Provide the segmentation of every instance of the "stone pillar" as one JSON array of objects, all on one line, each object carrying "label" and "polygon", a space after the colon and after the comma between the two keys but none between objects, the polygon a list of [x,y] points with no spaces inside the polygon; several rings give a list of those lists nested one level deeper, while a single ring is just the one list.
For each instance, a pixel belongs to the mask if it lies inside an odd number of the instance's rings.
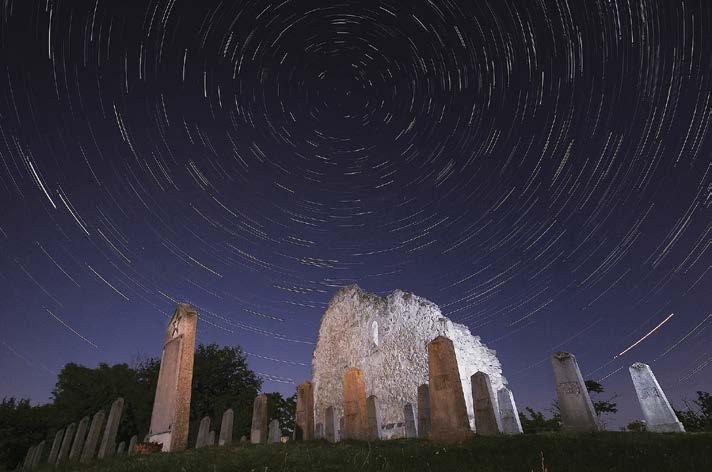
[{"label": "stone pillar", "polygon": [[489,376],[485,372],[477,371],[471,378],[471,383],[473,402],[473,409],[475,418],[476,432],[483,435],[498,435],[502,430],[497,403]]},{"label": "stone pillar", "polygon": [[576,360],[575,356],[567,352],[558,352],[552,356],[552,362],[556,383],[557,396],[561,414],[562,426],[562,432],[587,432],[598,431],[599,427],[596,414]]},{"label": "stone pillar", "polygon": [[120,397],[113,402],[108,416],[104,433],[98,454],[98,459],[106,459],[110,457],[114,454],[116,446],[116,439],[124,405],[124,399]]},{"label": "stone pillar", "polygon": [[30,465],[31,470],[33,470],[39,466],[44,450],[46,442],[43,440],[34,448]]},{"label": "stone pillar", "polygon": [[498,390],[497,394],[500,412],[500,416],[502,424],[502,432],[506,434],[522,434],[523,432],[518,412],[512,391],[508,387],[504,387]]},{"label": "stone pillar", "polygon": [[56,464],[58,465],[68,460],[72,442],[73,441],[76,429],[76,423],[71,423],[65,430],[65,434],[57,457]]},{"label": "stone pillar", "polygon": [[105,414],[103,410],[99,410],[93,417],[80,459],[81,463],[87,463],[94,459],[96,452],[104,420]]},{"label": "stone pillar", "polygon": [[18,468],[21,470],[30,470],[31,464],[33,459],[34,453],[36,446],[31,446],[28,450],[24,459],[21,468],[18,464]]},{"label": "stone pillar", "polygon": [[47,463],[50,464],[55,464],[56,462],[64,434],[64,429],[61,429],[56,432],[52,445],[49,455]]},{"label": "stone pillar", "polygon": [[645,418],[647,430],[653,432],[685,432],[684,427],[677,417],[652,371],[649,366],[643,363],[637,362],[630,366],[629,370],[643,414]]},{"label": "stone pillar", "polygon": [[372,441],[380,439],[381,420],[380,415],[380,406],[377,398],[375,395],[371,395],[366,399],[366,403],[368,426],[367,440]]},{"label": "stone pillar", "polygon": [[161,443],[163,452],[170,452],[185,449],[187,445],[189,422],[197,317],[197,313],[193,307],[187,304],[179,304],[176,309],[169,323],[164,337],[161,363],[147,441]]},{"label": "stone pillar", "polygon": [[267,442],[268,428],[268,407],[267,409],[268,397],[264,394],[260,394],[255,399],[253,405],[253,411],[251,431],[251,436],[250,440],[252,444],[263,444]]},{"label": "stone pillar", "polygon": [[310,441],[314,439],[314,406],[313,385],[308,381],[297,386],[296,418],[295,425],[295,440],[299,440]]},{"label": "stone pillar", "polygon": [[342,439],[362,440],[366,440],[368,435],[368,419],[366,405],[366,397],[365,384],[362,372],[356,368],[350,368],[345,371],[343,382],[344,420],[344,426]]},{"label": "stone pillar", "polygon": [[268,431],[268,443],[281,443],[281,430],[278,418],[270,421]]},{"label": "stone pillar", "polygon": [[215,445],[215,432],[216,431],[212,430],[208,432],[207,438],[204,447],[211,447]]},{"label": "stone pillar", "polygon": [[403,412],[404,410],[405,436],[407,438],[417,438],[418,436],[417,428],[412,404],[409,403],[404,406]]},{"label": "stone pillar", "polygon": [[330,442],[333,443],[337,442],[336,434],[337,430],[336,419],[334,413],[334,407],[330,406],[325,409],[325,439]]},{"label": "stone pillar", "polygon": [[229,408],[224,411],[222,416],[221,423],[218,445],[221,446],[228,446],[232,443],[233,431],[234,414],[233,409]]},{"label": "stone pillar", "polygon": [[315,428],[315,439],[319,440],[324,438],[324,432],[323,423],[316,423]]},{"label": "stone pillar", "polygon": [[201,419],[195,445],[195,448],[198,449],[204,447],[208,444],[208,436],[210,428],[211,419],[207,415]]},{"label": "stone pillar", "polygon": [[439,336],[428,344],[429,390],[430,422],[430,439],[437,442],[450,443],[461,442],[473,437],[473,433],[470,427],[468,415],[453,342],[444,336]]},{"label": "stone pillar", "polygon": [[423,384],[418,387],[417,407],[418,411],[418,437],[422,439],[428,439],[430,430],[429,384]]},{"label": "stone pillar", "polygon": [[85,416],[80,422],[77,428],[73,443],[69,455],[69,461],[78,461],[80,457],[84,444],[88,428],[89,422],[89,417]]},{"label": "stone pillar", "polygon": [[131,456],[135,454],[135,447],[138,439],[137,435],[133,435],[130,439],[128,449],[128,455]]},{"label": "stone pillar", "polygon": [[119,456],[124,454],[125,453],[126,443],[123,441],[121,441],[118,445],[116,451],[116,455]]}]

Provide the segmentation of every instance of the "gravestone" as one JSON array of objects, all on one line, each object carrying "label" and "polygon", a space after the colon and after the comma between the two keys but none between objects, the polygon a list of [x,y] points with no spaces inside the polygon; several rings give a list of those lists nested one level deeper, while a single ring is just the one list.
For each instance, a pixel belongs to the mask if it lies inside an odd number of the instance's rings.
[{"label": "gravestone", "polygon": [[314,439],[314,403],[313,386],[311,382],[307,381],[297,386],[296,416],[294,438],[298,440],[310,441]]},{"label": "gravestone", "polygon": [[475,419],[476,433],[484,435],[498,435],[502,430],[497,404],[491,382],[489,376],[483,372],[480,371],[471,376],[471,381],[473,401],[473,407]]},{"label": "gravestone", "polygon": [[247,441],[247,437],[243,435],[243,436],[240,437],[240,441],[238,442],[242,443],[246,443]]},{"label": "gravestone", "polygon": [[404,413],[405,435],[406,438],[417,438],[418,436],[417,428],[412,404],[408,403],[403,408]]},{"label": "gravestone", "polygon": [[366,404],[368,423],[368,429],[367,440],[372,441],[380,439],[380,431],[381,425],[379,403],[377,397],[374,395],[370,395],[366,400]]},{"label": "gravestone", "polygon": [[76,429],[76,423],[72,423],[65,429],[65,433],[55,464],[59,465],[60,464],[67,461],[70,453],[72,441],[73,441]]},{"label": "gravestone", "polygon": [[462,442],[474,436],[470,427],[468,415],[454,347],[451,340],[443,336],[439,336],[428,344],[429,390],[430,428],[430,439],[437,442],[450,443]]},{"label": "gravestone", "polygon": [[128,455],[131,456],[135,454],[135,449],[138,438],[137,435],[133,435],[130,439],[128,449]]},{"label": "gravestone", "polygon": [[512,391],[508,387],[504,387],[498,390],[497,394],[500,412],[500,416],[502,425],[502,432],[506,434],[522,434],[523,432],[518,412]]},{"label": "gravestone", "polygon": [[195,448],[198,449],[204,447],[208,444],[208,435],[209,433],[211,420],[209,416],[204,416],[201,420],[199,424],[199,428],[198,433],[196,439]]},{"label": "gravestone", "polygon": [[81,456],[80,461],[83,463],[87,463],[94,459],[102,428],[103,427],[105,414],[103,410],[100,410],[93,416]]},{"label": "gravestone", "polygon": [[208,432],[207,438],[204,447],[211,447],[215,445],[215,439],[216,435],[214,430],[212,430]]},{"label": "gravestone", "polygon": [[220,430],[218,445],[221,446],[229,446],[232,442],[233,430],[234,414],[233,409],[229,408],[224,411],[222,416]]},{"label": "gravestone", "polygon": [[343,380],[344,422],[341,439],[366,440],[368,435],[368,421],[366,405],[366,398],[365,383],[361,371],[356,368],[348,368],[345,373]]},{"label": "gravestone", "polygon": [[422,439],[427,439],[429,436],[430,428],[429,385],[427,384],[423,384],[418,387],[417,408],[418,406],[418,437]]},{"label": "gravestone", "polygon": [[31,463],[33,459],[34,453],[36,446],[31,446],[28,450],[22,464],[21,470],[30,470]]},{"label": "gravestone", "polygon": [[84,444],[89,424],[89,417],[85,416],[80,422],[77,428],[76,432],[71,449],[69,455],[69,461],[78,461],[80,457]]},{"label": "gravestone", "polygon": [[268,443],[281,443],[281,430],[280,425],[278,419],[274,419],[269,422],[268,437]]},{"label": "gravestone", "polygon": [[116,438],[123,411],[124,403],[124,399],[119,396],[112,404],[106,424],[98,454],[98,459],[106,459],[110,457],[114,454],[116,446]]},{"label": "gravestone", "polygon": [[562,431],[567,432],[587,432],[598,431],[599,427],[596,414],[576,360],[575,356],[567,352],[557,352],[552,357],[552,363],[556,384],[557,397],[561,415]]},{"label": "gravestone", "polygon": [[169,452],[186,449],[187,444],[189,423],[191,391],[193,371],[197,317],[197,311],[188,304],[181,303],[177,307],[169,323],[164,337],[161,363],[147,441],[161,443],[163,452]]},{"label": "gravestone", "polygon": [[337,430],[336,420],[333,407],[330,406],[325,409],[325,439],[330,442],[333,443],[337,442],[336,434]]},{"label": "gravestone", "polygon": [[30,467],[32,471],[39,466],[44,450],[46,442],[43,440],[34,448],[31,460]]},{"label": "gravestone", "polygon": [[260,394],[255,399],[253,405],[253,411],[250,442],[253,444],[264,444],[267,442],[268,428],[268,397],[264,394]]},{"label": "gravestone", "polygon": [[629,367],[630,374],[635,388],[638,399],[646,421],[646,427],[648,431],[655,432],[685,432],[684,427],[677,417],[666,396],[649,366],[643,363],[637,362]]},{"label": "gravestone", "polygon": [[55,464],[60,448],[64,434],[64,429],[61,429],[56,432],[49,455],[47,463],[51,464]]},{"label": "gravestone", "polygon": [[315,428],[315,437],[318,441],[319,440],[324,438],[324,432],[323,423],[316,423]]},{"label": "gravestone", "polygon": [[119,456],[124,454],[125,453],[126,443],[123,441],[121,441],[117,447],[116,451],[116,455]]}]

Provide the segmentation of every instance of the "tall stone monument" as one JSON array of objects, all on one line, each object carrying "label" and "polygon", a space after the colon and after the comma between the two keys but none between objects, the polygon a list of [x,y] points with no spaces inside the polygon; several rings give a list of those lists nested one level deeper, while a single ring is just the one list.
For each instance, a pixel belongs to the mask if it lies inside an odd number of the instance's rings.
[{"label": "tall stone monument", "polygon": [[57,457],[56,464],[58,465],[68,460],[69,454],[74,437],[76,429],[76,423],[71,423],[65,430],[65,434]]},{"label": "tall stone monument", "polygon": [[430,429],[430,413],[429,384],[423,384],[418,387],[417,401],[418,413],[418,437],[422,439],[426,439],[429,437]]},{"label": "tall stone monument", "polygon": [[368,422],[367,440],[372,441],[380,439],[380,434],[381,424],[379,403],[377,398],[375,395],[371,395],[366,399],[366,403]]},{"label": "tall stone monument", "polygon": [[334,407],[330,406],[325,409],[325,439],[330,442],[333,443],[337,442],[337,438],[336,434],[337,430],[336,419],[334,412]]},{"label": "tall stone monument", "polygon": [[89,417],[85,416],[80,422],[77,428],[75,436],[69,455],[69,461],[78,461],[80,457],[84,444],[88,428],[89,422]]},{"label": "tall stone monument", "polygon": [[264,444],[267,442],[268,430],[268,397],[264,394],[260,394],[255,399],[253,405],[253,411],[251,431],[251,435],[250,440],[252,444]]},{"label": "tall stone monument", "polygon": [[406,438],[417,438],[418,436],[417,427],[414,413],[412,404],[409,403],[404,406],[404,413],[405,435]]},{"label": "tall stone monument", "polygon": [[684,427],[677,417],[652,371],[648,364],[637,362],[630,366],[629,370],[646,423],[647,430],[654,432],[685,432]]},{"label": "tall stone monument", "polygon": [[64,434],[64,430],[62,428],[56,432],[49,455],[47,463],[51,464],[55,464],[57,458]]},{"label": "tall stone monument", "polygon": [[228,446],[232,443],[233,431],[234,414],[233,409],[229,408],[224,411],[222,416],[218,444],[220,446]]},{"label": "tall stone monument", "polygon": [[360,370],[356,368],[350,368],[346,370],[343,378],[344,420],[344,430],[341,439],[366,440],[368,435],[368,421],[366,405],[366,395],[364,378]]},{"label": "tall stone monument", "polygon": [[204,447],[208,445],[208,435],[210,430],[211,418],[208,416],[204,416],[201,420],[199,424],[199,428],[198,433],[196,439],[195,448],[198,449]]},{"label": "tall stone monument", "polygon": [[502,424],[502,432],[506,434],[522,434],[523,432],[518,412],[512,391],[508,387],[504,387],[498,390],[497,394],[500,412],[500,416]]},{"label": "tall stone monument", "polygon": [[80,459],[81,463],[87,463],[94,459],[96,452],[104,420],[105,414],[103,410],[99,410],[93,417]]},{"label": "tall stone monument", "polygon": [[462,442],[474,436],[470,426],[456,355],[452,341],[444,336],[438,336],[428,344],[429,387],[430,419],[430,439],[437,442],[450,443]]},{"label": "tall stone monument", "polygon": [[295,427],[295,440],[300,440],[309,441],[314,440],[314,403],[313,386],[311,382],[307,381],[297,386],[296,416]]},{"label": "tall stone monument", "polygon": [[278,418],[270,421],[268,429],[268,442],[273,444],[281,442],[281,430]]},{"label": "tall stone monument", "polygon": [[598,431],[599,427],[595,411],[574,355],[567,352],[557,352],[552,357],[552,363],[556,384],[556,388],[562,423],[562,432],[587,432]]},{"label": "tall stone monument", "polygon": [[124,405],[124,399],[119,396],[112,404],[109,415],[107,419],[105,430],[102,439],[98,454],[98,459],[105,459],[114,455],[116,448],[116,439]]},{"label": "tall stone monument", "polygon": [[493,389],[488,375],[483,372],[478,372],[471,376],[471,380],[474,410],[475,415],[476,433],[484,435],[498,435],[502,430],[501,421]]},{"label": "tall stone monument", "polygon": [[185,449],[187,445],[190,409],[191,390],[193,370],[197,313],[191,305],[182,303],[178,305],[169,323],[164,337],[161,363],[149,431],[146,441],[161,443],[163,452],[170,452]]},{"label": "tall stone monument", "polygon": [[30,465],[31,471],[37,468],[42,458],[46,442],[43,439],[36,447],[33,451],[32,457]]}]

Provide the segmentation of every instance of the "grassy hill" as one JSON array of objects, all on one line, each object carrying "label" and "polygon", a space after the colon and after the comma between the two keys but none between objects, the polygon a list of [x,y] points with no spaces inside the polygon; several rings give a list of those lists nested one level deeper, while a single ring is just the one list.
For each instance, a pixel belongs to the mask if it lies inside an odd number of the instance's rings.
[{"label": "grassy hill", "polygon": [[215,447],[178,453],[128,457],[124,456],[88,465],[68,465],[51,470],[91,470],[113,472],[144,471],[150,472],[235,471],[259,472],[280,471],[471,471],[681,471],[712,471],[712,433],[686,434],[611,433],[573,435],[557,434],[505,437],[479,437],[460,446],[438,446],[427,441],[403,440],[368,443],[348,442],[333,445],[323,442],[299,443],[279,445],[257,445],[241,444],[226,448]]}]

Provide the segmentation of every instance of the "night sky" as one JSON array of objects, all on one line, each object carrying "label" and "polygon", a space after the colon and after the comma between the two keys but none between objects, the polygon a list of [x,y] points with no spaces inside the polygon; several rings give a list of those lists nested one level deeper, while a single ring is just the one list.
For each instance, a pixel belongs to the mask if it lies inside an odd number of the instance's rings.
[{"label": "night sky", "polygon": [[337,287],[353,283],[381,295],[399,288],[426,297],[496,350],[520,407],[546,408],[555,396],[549,356],[558,349],[574,352],[586,378],[601,379],[621,408],[616,424],[641,416],[626,367],[638,360],[649,364],[676,407],[712,385],[712,5],[708,0],[445,0],[373,1],[3,0],[0,4],[0,314],[0,393],[46,402],[64,363],[130,362],[159,354],[165,326],[177,301],[188,301],[199,309],[198,342],[242,346],[269,391],[293,392],[294,384],[308,378],[320,317]]}]

